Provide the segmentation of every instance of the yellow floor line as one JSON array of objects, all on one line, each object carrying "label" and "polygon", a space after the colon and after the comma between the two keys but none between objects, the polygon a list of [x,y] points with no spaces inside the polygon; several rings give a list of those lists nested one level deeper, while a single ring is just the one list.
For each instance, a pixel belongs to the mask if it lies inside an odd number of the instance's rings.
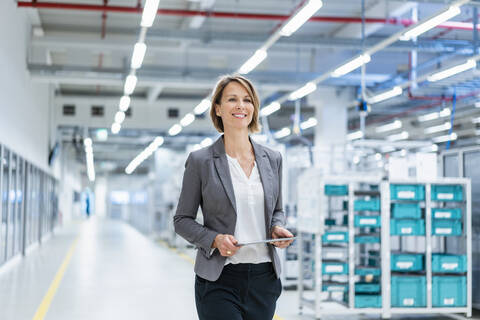
[{"label": "yellow floor line", "polygon": [[[189,256],[177,250],[176,248],[172,247],[162,240],[157,240],[158,242],[159,243],[168,248],[172,251],[176,253],[185,260],[189,262],[193,265],[194,264],[194,260]],[[284,319],[276,314],[274,314],[273,320],[284,320]]]},{"label": "yellow floor line", "polygon": [[32,320],[43,320],[48,310],[58,288],[63,278],[65,272],[69,264],[72,257],[78,241],[79,237],[77,236],[70,248],[62,264],[56,274],[54,279],[49,288],[41,303],[36,312]]}]

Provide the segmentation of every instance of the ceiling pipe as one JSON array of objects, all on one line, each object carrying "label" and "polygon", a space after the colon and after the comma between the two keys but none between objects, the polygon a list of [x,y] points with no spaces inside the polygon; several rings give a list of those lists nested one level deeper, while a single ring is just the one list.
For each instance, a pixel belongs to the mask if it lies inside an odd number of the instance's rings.
[{"label": "ceiling pipe", "polygon": [[[18,1],[16,6],[43,9],[81,10],[92,11],[110,12],[123,13],[134,13],[141,14],[143,9],[139,6],[135,7],[84,4],[76,3],[35,2]],[[286,20],[291,17],[288,15],[262,14],[227,12],[218,12],[194,10],[160,9],[156,13],[162,15],[185,16],[205,16],[211,18],[246,19],[261,20]],[[323,16],[314,16],[308,21],[338,23],[362,23],[362,17],[345,17]],[[416,22],[409,19],[401,19],[391,18],[387,19],[381,18],[366,18],[364,23],[379,23],[395,25],[400,25],[408,27]],[[448,22],[436,26],[439,28],[461,30],[473,30],[473,25],[468,23],[458,24],[452,24]]]}]

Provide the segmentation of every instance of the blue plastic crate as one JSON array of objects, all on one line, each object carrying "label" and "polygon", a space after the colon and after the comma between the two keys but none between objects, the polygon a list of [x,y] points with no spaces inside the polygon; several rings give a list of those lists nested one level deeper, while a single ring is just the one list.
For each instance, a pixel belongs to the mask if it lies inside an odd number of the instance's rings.
[{"label": "blue plastic crate", "polygon": [[417,203],[394,203],[392,206],[392,217],[399,219],[397,218],[403,219],[401,218],[420,219],[422,216],[422,212],[419,204]]},{"label": "blue plastic crate", "polygon": [[432,218],[435,219],[461,219],[462,217],[462,209],[460,208],[436,208],[432,209]]},{"label": "blue plastic crate", "polygon": [[354,211],[380,211],[380,199],[376,198],[374,198],[369,200],[365,200],[359,199],[354,201]]},{"label": "blue plastic crate", "polygon": [[322,265],[322,274],[330,275],[339,274],[348,274],[348,265],[347,263],[339,262],[323,262]]},{"label": "blue plastic crate", "polygon": [[425,189],[424,185],[420,185],[412,184],[414,185],[406,184],[391,184],[390,187],[391,200],[409,200],[420,201],[425,199]]},{"label": "blue plastic crate", "polygon": [[381,225],[381,217],[379,216],[365,216],[355,215],[354,220],[354,226],[357,227],[380,227]]},{"label": "blue plastic crate", "polygon": [[326,186],[325,184],[325,195],[334,196],[341,196],[348,195],[348,185],[331,185],[327,184]]},{"label": "blue plastic crate", "polygon": [[467,259],[466,255],[439,254],[432,254],[432,272],[441,273],[460,273],[467,272]]},{"label": "blue plastic crate", "polygon": [[380,284],[378,283],[373,283],[359,282],[355,284],[355,293],[379,293],[380,291]]},{"label": "blue plastic crate", "polygon": [[462,233],[462,222],[461,220],[453,219],[433,219],[432,222],[432,235],[441,236],[460,236]]},{"label": "blue plastic crate", "polygon": [[327,292],[347,292],[348,290],[348,283],[328,282],[324,282],[322,285],[322,291]]},{"label": "blue plastic crate", "polygon": [[391,254],[391,270],[394,271],[408,272],[415,271],[420,271],[424,270],[424,254],[407,254],[399,253],[397,254]]},{"label": "blue plastic crate", "polygon": [[432,276],[432,307],[462,307],[466,306],[467,301],[466,278],[465,276]]},{"label": "blue plastic crate", "polygon": [[380,236],[377,234],[370,234],[366,235],[356,235],[354,238],[354,242],[357,243],[380,243]]},{"label": "blue plastic crate", "polygon": [[355,308],[381,308],[382,306],[382,299],[381,295],[376,295],[360,294],[356,294],[355,297]]},{"label": "blue plastic crate", "polygon": [[426,307],[426,276],[392,276],[391,279],[391,307]]},{"label": "blue plastic crate", "polygon": [[380,276],[381,274],[381,270],[380,268],[372,267],[363,267],[357,266],[355,269],[355,275],[364,276]]},{"label": "blue plastic crate", "polygon": [[463,199],[463,189],[462,185],[432,185],[431,188],[431,200],[438,201],[462,201]]},{"label": "blue plastic crate", "polygon": [[390,224],[390,235],[416,236],[421,235],[425,235],[425,221],[422,219],[391,219]]},{"label": "blue plastic crate", "polygon": [[348,242],[348,232],[340,231],[326,231],[322,237],[322,241],[325,243],[343,243]]}]

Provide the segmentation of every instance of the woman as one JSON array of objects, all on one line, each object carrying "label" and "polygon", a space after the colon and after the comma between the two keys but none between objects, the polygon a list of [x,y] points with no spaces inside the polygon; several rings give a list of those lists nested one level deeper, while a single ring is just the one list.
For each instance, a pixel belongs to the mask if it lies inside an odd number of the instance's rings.
[{"label": "woman", "polygon": [[[217,84],[213,94],[210,115],[216,129],[223,134],[215,143],[210,146],[191,153],[186,161],[182,189],[174,220],[175,231],[198,248],[195,266],[195,297],[199,320],[267,320],[273,317],[277,300],[281,292],[280,273],[280,261],[274,247],[285,249],[293,240],[263,244],[240,246],[235,244],[263,239],[293,237],[291,233],[284,228],[285,218],[282,206],[281,185],[282,161],[281,154],[256,143],[249,138],[249,132],[259,132],[259,98],[251,82],[242,76],[223,76]],[[204,221],[203,226],[195,221],[199,205],[202,209]]]}]

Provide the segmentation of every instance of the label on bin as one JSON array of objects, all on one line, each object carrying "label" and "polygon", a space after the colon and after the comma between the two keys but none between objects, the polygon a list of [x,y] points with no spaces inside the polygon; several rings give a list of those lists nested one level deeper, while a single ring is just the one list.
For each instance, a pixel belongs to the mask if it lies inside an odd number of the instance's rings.
[{"label": "label on bin", "polygon": [[443,263],[442,265],[442,269],[448,270],[452,270],[458,268],[458,263]]},{"label": "label on bin", "polygon": [[413,230],[412,229],[411,227],[403,227],[405,228],[401,228],[401,233],[404,234],[411,234]]},{"label": "label on bin", "polygon": [[342,234],[329,234],[331,235],[327,235],[327,240],[344,240],[344,235]]},{"label": "label on bin", "polygon": [[344,287],[338,286],[329,286],[327,289],[327,291],[344,291]]},{"label": "label on bin", "polygon": [[366,218],[365,219],[361,219],[359,220],[359,224],[364,225],[373,225],[377,223],[376,219],[368,218],[370,219]]},{"label": "label on bin", "polygon": [[325,271],[328,272],[342,272],[343,270],[343,266],[341,265],[328,265],[325,267]]},{"label": "label on bin", "polygon": [[452,232],[452,228],[436,228],[435,231],[436,234],[451,234]]},{"label": "label on bin", "polygon": [[325,254],[325,258],[328,259],[340,259],[344,257],[344,253],[340,252],[326,252]]},{"label": "label on bin", "polygon": [[435,212],[435,218],[451,218],[451,212]]},{"label": "label on bin", "polygon": [[415,192],[411,191],[400,191],[397,193],[397,197],[399,198],[408,199],[415,198]]},{"label": "label on bin", "polygon": [[407,298],[403,299],[403,305],[406,306],[413,306],[414,304],[414,299],[412,298]]},{"label": "label on bin", "polygon": [[454,305],[454,298],[445,298],[443,302],[444,305]]},{"label": "label on bin", "polygon": [[437,196],[438,199],[448,200],[452,200],[454,198],[454,194],[452,193],[438,193]]},{"label": "label on bin", "polygon": [[397,268],[402,269],[411,269],[409,268],[413,267],[413,262],[397,262],[396,265]]}]

